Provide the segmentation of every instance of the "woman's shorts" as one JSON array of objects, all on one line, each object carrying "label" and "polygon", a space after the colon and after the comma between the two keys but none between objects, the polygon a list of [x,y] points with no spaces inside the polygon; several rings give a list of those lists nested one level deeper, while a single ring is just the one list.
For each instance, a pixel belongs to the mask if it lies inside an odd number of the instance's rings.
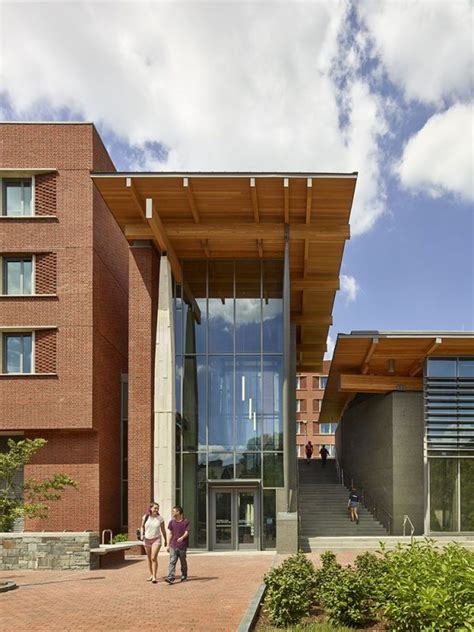
[{"label": "woman's shorts", "polygon": [[159,536],[155,538],[144,538],[143,543],[144,546],[147,547],[151,547],[155,544],[157,544],[161,545],[161,536]]},{"label": "woman's shorts", "polygon": [[351,501],[350,503],[350,507],[358,507],[359,503],[357,502],[355,502]]}]

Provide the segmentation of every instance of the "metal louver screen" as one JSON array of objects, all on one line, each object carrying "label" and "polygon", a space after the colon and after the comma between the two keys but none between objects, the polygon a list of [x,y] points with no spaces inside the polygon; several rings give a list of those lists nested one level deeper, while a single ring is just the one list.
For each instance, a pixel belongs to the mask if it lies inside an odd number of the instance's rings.
[{"label": "metal louver screen", "polygon": [[453,370],[454,376],[436,376],[430,375],[430,366],[428,362],[427,374],[425,378],[424,390],[425,424],[428,454],[435,456],[474,456],[474,376],[459,376],[460,370]]}]

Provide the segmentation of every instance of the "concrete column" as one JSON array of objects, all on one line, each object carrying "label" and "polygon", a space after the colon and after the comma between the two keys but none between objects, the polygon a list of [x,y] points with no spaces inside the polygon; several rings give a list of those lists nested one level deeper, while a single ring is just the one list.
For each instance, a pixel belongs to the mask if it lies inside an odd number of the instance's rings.
[{"label": "concrete column", "polygon": [[292,436],[290,425],[290,371],[291,367],[290,360],[291,335],[290,322],[290,283],[289,260],[289,226],[285,224],[284,276],[283,279],[283,392],[282,396],[283,414],[283,437],[284,459],[284,482],[287,507],[287,512],[290,500],[291,472],[291,450],[295,450],[295,443],[291,444]]},{"label": "concrete column", "polygon": [[162,255],[160,265],[158,296],[158,308],[156,328],[156,338],[154,384],[154,498],[160,505],[160,512],[167,522],[171,516],[171,509],[175,503],[175,444],[176,438],[175,369],[174,321],[172,291],[172,272],[167,256]]}]

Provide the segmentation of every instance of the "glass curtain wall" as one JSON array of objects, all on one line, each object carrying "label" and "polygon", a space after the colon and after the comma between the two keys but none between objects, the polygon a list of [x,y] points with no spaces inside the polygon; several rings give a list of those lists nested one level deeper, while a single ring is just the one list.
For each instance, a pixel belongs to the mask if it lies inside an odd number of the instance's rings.
[{"label": "glass curtain wall", "polygon": [[[275,489],[283,486],[283,420],[282,416],[283,350],[283,261],[183,261],[183,286],[175,286],[177,441],[177,497],[192,525],[190,547],[206,547],[208,528],[208,481],[248,479],[258,480],[261,488],[262,542],[268,548],[275,547]],[[190,293],[194,298],[194,309],[189,298]]]},{"label": "glass curtain wall", "polygon": [[429,476],[429,529],[433,532],[474,532],[474,358],[435,358],[427,360],[425,379],[425,428]]}]

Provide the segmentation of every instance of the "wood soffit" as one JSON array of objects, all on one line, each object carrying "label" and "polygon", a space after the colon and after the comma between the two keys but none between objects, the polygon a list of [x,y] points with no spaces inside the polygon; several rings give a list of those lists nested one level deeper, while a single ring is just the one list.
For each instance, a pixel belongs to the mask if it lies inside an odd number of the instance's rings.
[{"label": "wood soffit", "polygon": [[372,335],[340,335],[337,339],[321,409],[320,422],[336,422],[341,418],[346,408],[357,393],[388,393],[394,391],[423,391],[423,367],[427,357],[437,357],[474,356],[474,335],[466,331],[466,335],[449,333],[425,333],[418,335],[385,335],[377,332]]},{"label": "wood soffit", "polygon": [[[289,224],[291,299],[291,319],[297,326],[297,369],[320,372],[336,292],[339,288],[339,275],[345,241],[350,238],[349,218],[358,174],[92,174],[93,180],[128,241],[152,240],[160,251],[168,254],[175,279],[180,283],[183,278],[181,261],[185,259],[274,259],[283,260],[285,224]],[[188,300],[192,302],[194,298],[188,286]]]}]

